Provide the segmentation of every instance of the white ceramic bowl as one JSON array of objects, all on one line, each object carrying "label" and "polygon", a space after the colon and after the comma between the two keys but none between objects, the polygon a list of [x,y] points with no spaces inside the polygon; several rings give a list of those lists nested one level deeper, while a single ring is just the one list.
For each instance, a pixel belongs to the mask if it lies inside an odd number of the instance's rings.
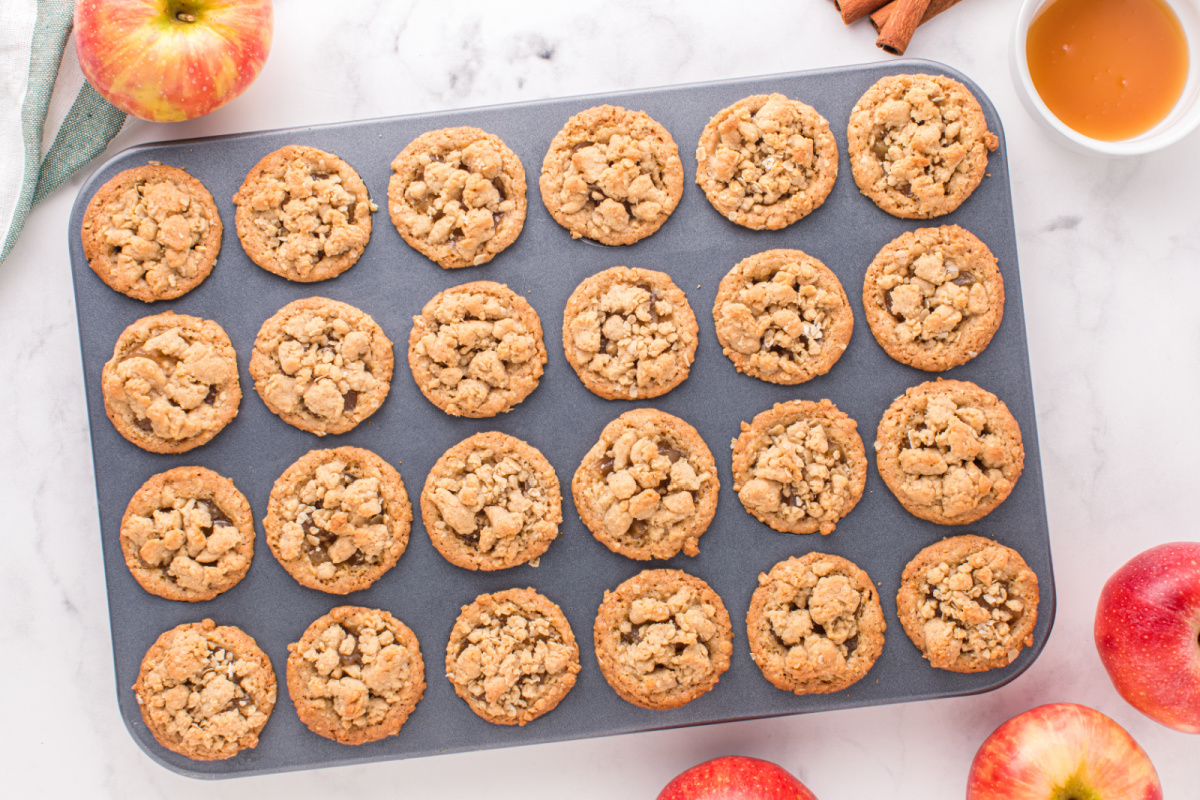
[{"label": "white ceramic bowl", "polygon": [[1030,23],[1039,9],[1053,0],[1024,0],[1017,19],[1011,62],[1013,78],[1024,106],[1034,118],[1062,141],[1078,151],[1111,156],[1127,156],[1145,154],[1171,145],[1200,128],[1200,0],[1166,0],[1180,20],[1188,43],[1189,53],[1189,68],[1186,83],[1180,98],[1170,113],[1151,129],[1135,137],[1117,141],[1102,141],[1084,135],[1067,126],[1054,115],[1041,99],[1031,79],[1026,58],[1026,39]]}]

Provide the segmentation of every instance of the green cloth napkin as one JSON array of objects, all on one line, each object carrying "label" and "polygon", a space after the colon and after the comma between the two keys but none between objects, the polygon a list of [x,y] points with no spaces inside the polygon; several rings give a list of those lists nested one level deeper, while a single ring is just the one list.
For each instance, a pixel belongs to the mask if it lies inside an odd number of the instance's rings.
[{"label": "green cloth napkin", "polygon": [[[70,107],[44,155],[42,151],[48,112],[72,24],[73,0],[3,0],[5,8],[0,43],[0,132],[0,168],[4,179],[0,189],[0,263],[5,259],[13,247],[31,208],[60,186],[73,173],[101,153],[123,125],[126,115],[107,102],[84,80]],[[67,69],[80,70],[72,52]],[[61,85],[79,85],[78,75],[72,80],[62,80]],[[57,101],[70,102],[69,97]]]}]

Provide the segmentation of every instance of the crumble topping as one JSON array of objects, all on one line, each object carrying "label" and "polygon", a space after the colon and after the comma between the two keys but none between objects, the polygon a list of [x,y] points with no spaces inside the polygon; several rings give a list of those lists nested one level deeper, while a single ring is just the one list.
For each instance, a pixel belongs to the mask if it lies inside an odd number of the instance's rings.
[{"label": "crumble topping", "polygon": [[484,264],[510,244],[520,232],[525,216],[525,173],[515,154],[498,138],[475,128],[450,128],[423,134],[401,152],[391,164],[395,173],[389,187],[390,213],[394,223],[408,242],[444,267],[460,267]]}]

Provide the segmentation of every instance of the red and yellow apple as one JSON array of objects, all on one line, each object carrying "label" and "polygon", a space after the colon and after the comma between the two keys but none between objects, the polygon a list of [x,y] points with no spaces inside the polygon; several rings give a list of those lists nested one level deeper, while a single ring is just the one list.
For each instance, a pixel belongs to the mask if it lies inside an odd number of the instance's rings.
[{"label": "red and yellow apple", "polygon": [[744,756],[725,756],[706,761],[682,772],[666,785],[658,795],[657,800],[817,800],[811,791],[785,769],[769,761]]},{"label": "red and yellow apple", "polygon": [[238,96],[255,80],[265,63],[272,41],[273,15],[271,0],[77,0],[73,13],[77,53],[85,77],[100,94],[118,108],[138,118],[153,121],[181,121],[209,113]]},{"label": "red and yellow apple", "polygon": [[981,745],[970,767],[966,800],[1162,800],[1163,794],[1157,773],[1145,752],[1120,725],[1105,715],[1089,707],[1067,703],[1054,703],[1031,709],[1003,723]]},{"label": "red and yellow apple", "polygon": [[1101,591],[1094,624],[1095,641],[1101,659],[1117,691],[1130,704],[1159,723],[1182,732],[1200,733],[1200,542],[1178,542],[1154,547],[1134,557],[1111,576]]}]

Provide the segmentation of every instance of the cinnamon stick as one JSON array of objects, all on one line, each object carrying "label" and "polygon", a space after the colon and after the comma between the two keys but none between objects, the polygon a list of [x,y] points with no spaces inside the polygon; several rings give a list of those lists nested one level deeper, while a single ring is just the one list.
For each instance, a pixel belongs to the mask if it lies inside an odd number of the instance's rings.
[{"label": "cinnamon stick", "polygon": [[[892,0],[870,14],[870,21],[877,33],[881,32],[888,19],[893,15],[900,0]],[[944,11],[958,4],[962,0],[932,0],[921,19],[919,24],[924,24]]]},{"label": "cinnamon stick", "polygon": [[895,0],[896,8],[884,25],[875,43],[883,50],[894,55],[903,55],[916,29],[932,0]]},{"label": "cinnamon stick", "polygon": [[833,0],[835,6],[840,13],[844,24],[848,25],[876,11],[883,6],[887,4],[889,0]]}]

